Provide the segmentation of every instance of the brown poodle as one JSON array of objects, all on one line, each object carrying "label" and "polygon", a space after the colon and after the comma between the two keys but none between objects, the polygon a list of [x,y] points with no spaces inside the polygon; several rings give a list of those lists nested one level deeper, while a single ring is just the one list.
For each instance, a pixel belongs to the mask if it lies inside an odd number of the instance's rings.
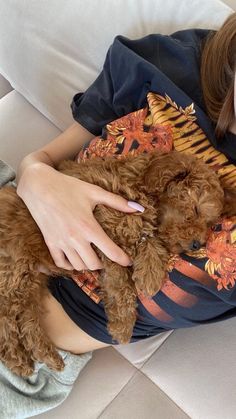
[{"label": "brown poodle", "polygon": [[[232,215],[236,213],[236,195],[234,191],[225,191],[216,173],[198,158],[173,151],[167,154],[155,152],[117,159],[109,158],[105,160],[98,158],[81,163],[65,160],[58,169],[65,174],[99,186],[107,190],[120,195],[129,200],[136,201],[145,207],[145,211],[128,214],[98,204],[94,211],[95,217],[109,236],[129,255],[133,262],[132,267],[124,267],[111,261],[98,249],[96,250],[103,263],[104,268],[101,272],[100,279],[101,292],[108,320],[108,330],[112,337],[120,343],[129,342],[136,319],[136,304],[137,294],[141,292],[151,296],[159,291],[163,282],[170,254],[199,249],[206,241],[208,229],[215,223],[220,215]],[[22,200],[18,197],[14,188],[7,187],[0,190],[0,359],[16,374],[27,376],[33,372],[34,360],[44,362],[51,368],[58,370],[63,369],[64,364],[57,350],[46,335],[40,323],[43,313],[41,302],[44,295],[49,292],[47,288],[47,276],[37,271],[38,266],[42,265],[55,275],[71,275],[71,271],[66,271],[55,266],[39,229]]]}]

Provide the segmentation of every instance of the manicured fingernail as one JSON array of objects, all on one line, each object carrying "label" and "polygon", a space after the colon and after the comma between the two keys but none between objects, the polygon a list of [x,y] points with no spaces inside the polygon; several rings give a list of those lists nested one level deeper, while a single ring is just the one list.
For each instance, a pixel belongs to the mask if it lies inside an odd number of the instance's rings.
[{"label": "manicured fingernail", "polygon": [[144,212],[145,208],[139,204],[133,201],[128,201],[128,206],[140,212]]},{"label": "manicured fingernail", "polygon": [[132,266],[133,264],[132,260],[128,265],[128,266]]}]

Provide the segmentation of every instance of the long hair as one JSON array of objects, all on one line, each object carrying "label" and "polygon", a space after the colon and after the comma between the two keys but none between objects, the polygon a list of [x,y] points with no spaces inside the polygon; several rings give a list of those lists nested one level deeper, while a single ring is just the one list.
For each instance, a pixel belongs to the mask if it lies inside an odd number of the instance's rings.
[{"label": "long hair", "polygon": [[204,100],[208,115],[216,125],[215,133],[218,138],[222,138],[224,134],[228,131],[235,118],[234,111],[234,83],[236,68],[236,12],[229,16],[220,29],[217,32],[211,31],[203,47],[201,59],[201,82]]}]

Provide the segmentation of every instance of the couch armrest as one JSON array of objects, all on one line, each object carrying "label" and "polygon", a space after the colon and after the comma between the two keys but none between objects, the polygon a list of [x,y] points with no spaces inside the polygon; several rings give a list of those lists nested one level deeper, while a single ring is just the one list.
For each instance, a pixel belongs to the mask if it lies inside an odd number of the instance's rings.
[{"label": "couch armrest", "polygon": [[0,98],[1,98],[11,91],[13,90],[13,89],[9,82],[0,74]]}]

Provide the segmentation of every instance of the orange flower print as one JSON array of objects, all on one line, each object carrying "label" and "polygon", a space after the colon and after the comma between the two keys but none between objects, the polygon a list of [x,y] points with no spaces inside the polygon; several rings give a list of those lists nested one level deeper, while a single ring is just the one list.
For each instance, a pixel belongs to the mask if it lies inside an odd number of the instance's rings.
[{"label": "orange flower print", "polygon": [[172,148],[173,139],[172,138],[171,127],[158,124],[154,125],[152,123],[152,119],[146,107],[136,112],[130,114],[125,117],[118,120],[107,126],[108,131],[110,135],[115,135],[118,143],[123,143],[124,146],[121,154],[126,155],[131,151],[134,140],[137,144],[136,154],[153,150],[155,147],[163,151],[170,151]]},{"label": "orange flower print", "polygon": [[152,134],[153,138],[151,142],[153,147],[158,148],[160,151],[165,152],[170,152],[172,149],[173,136],[171,126],[169,125],[165,125],[156,124],[151,127],[149,132]]},{"label": "orange flower print", "polygon": [[82,272],[77,272],[72,274],[72,278],[77,285],[96,303],[98,304],[100,302],[101,298],[99,294],[99,290],[100,288],[98,279],[99,275],[99,272],[95,271],[91,272],[92,271],[80,271]]},{"label": "orange flower print", "polygon": [[228,287],[232,287],[235,285],[236,277],[236,242],[235,238],[236,222],[236,217],[232,217],[227,219],[222,219],[210,232],[208,240],[206,246],[206,257],[208,257],[208,261],[206,262],[205,269],[209,274],[217,283],[217,290],[228,289]]},{"label": "orange flower print", "polygon": [[125,116],[108,124],[107,124],[102,137],[96,137],[87,145],[81,150],[78,157],[78,161],[84,161],[91,158],[99,157],[103,158],[111,156],[115,158],[121,158],[126,155],[130,154],[135,155],[145,152],[149,152],[155,149],[165,152],[171,151],[173,147],[173,137],[171,125],[158,123],[154,124],[152,116],[147,107],[146,107]]},{"label": "orange flower print", "polygon": [[[229,163],[225,156],[213,148],[204,133],[198,125],[193,103],[183,109],[179,107],[168,95],[162,96],[149,92],[147,99],[148,106],[107,124],[101,137],[96,137],[85,146],[79,154],[78,161],[84,161],[91,158],[98,157],[104,158],[112,156],[117,159],[127,155],[136,155],[143,152],[149,152],[155,149],[165,152],[169,152],[174,148],[180,152],[195,154],[212,166],[214,170],[222,173],[229,186],[236,184],[236,175],[235,166]],[[172,255],[167,268],[170,273],[175,269],[187,276],[210,286],[214,280],[218,290],[227,289],[235,287],[236,277],[236,217],[219,220],[218,224],[210,230],[207,244],[197,252],[186,254],[192,258],[192,263],[185,260],[178,255]],[[98,278],[94,274],[84,273],[73,276],[74,281],[96,302],[100,301]],[[198,259],[202,260],[199,268],[198,264]]]},{"label": "orange flower print", "polygon": [[85,161],[92,158],[99,157],[104,157],[113,156],[116,151],[116,141],[113,137],[104,140],[104,139],[97,137],[95,137],[89,144],[89,146],[80,152],[78,157],[78,161]]}]

